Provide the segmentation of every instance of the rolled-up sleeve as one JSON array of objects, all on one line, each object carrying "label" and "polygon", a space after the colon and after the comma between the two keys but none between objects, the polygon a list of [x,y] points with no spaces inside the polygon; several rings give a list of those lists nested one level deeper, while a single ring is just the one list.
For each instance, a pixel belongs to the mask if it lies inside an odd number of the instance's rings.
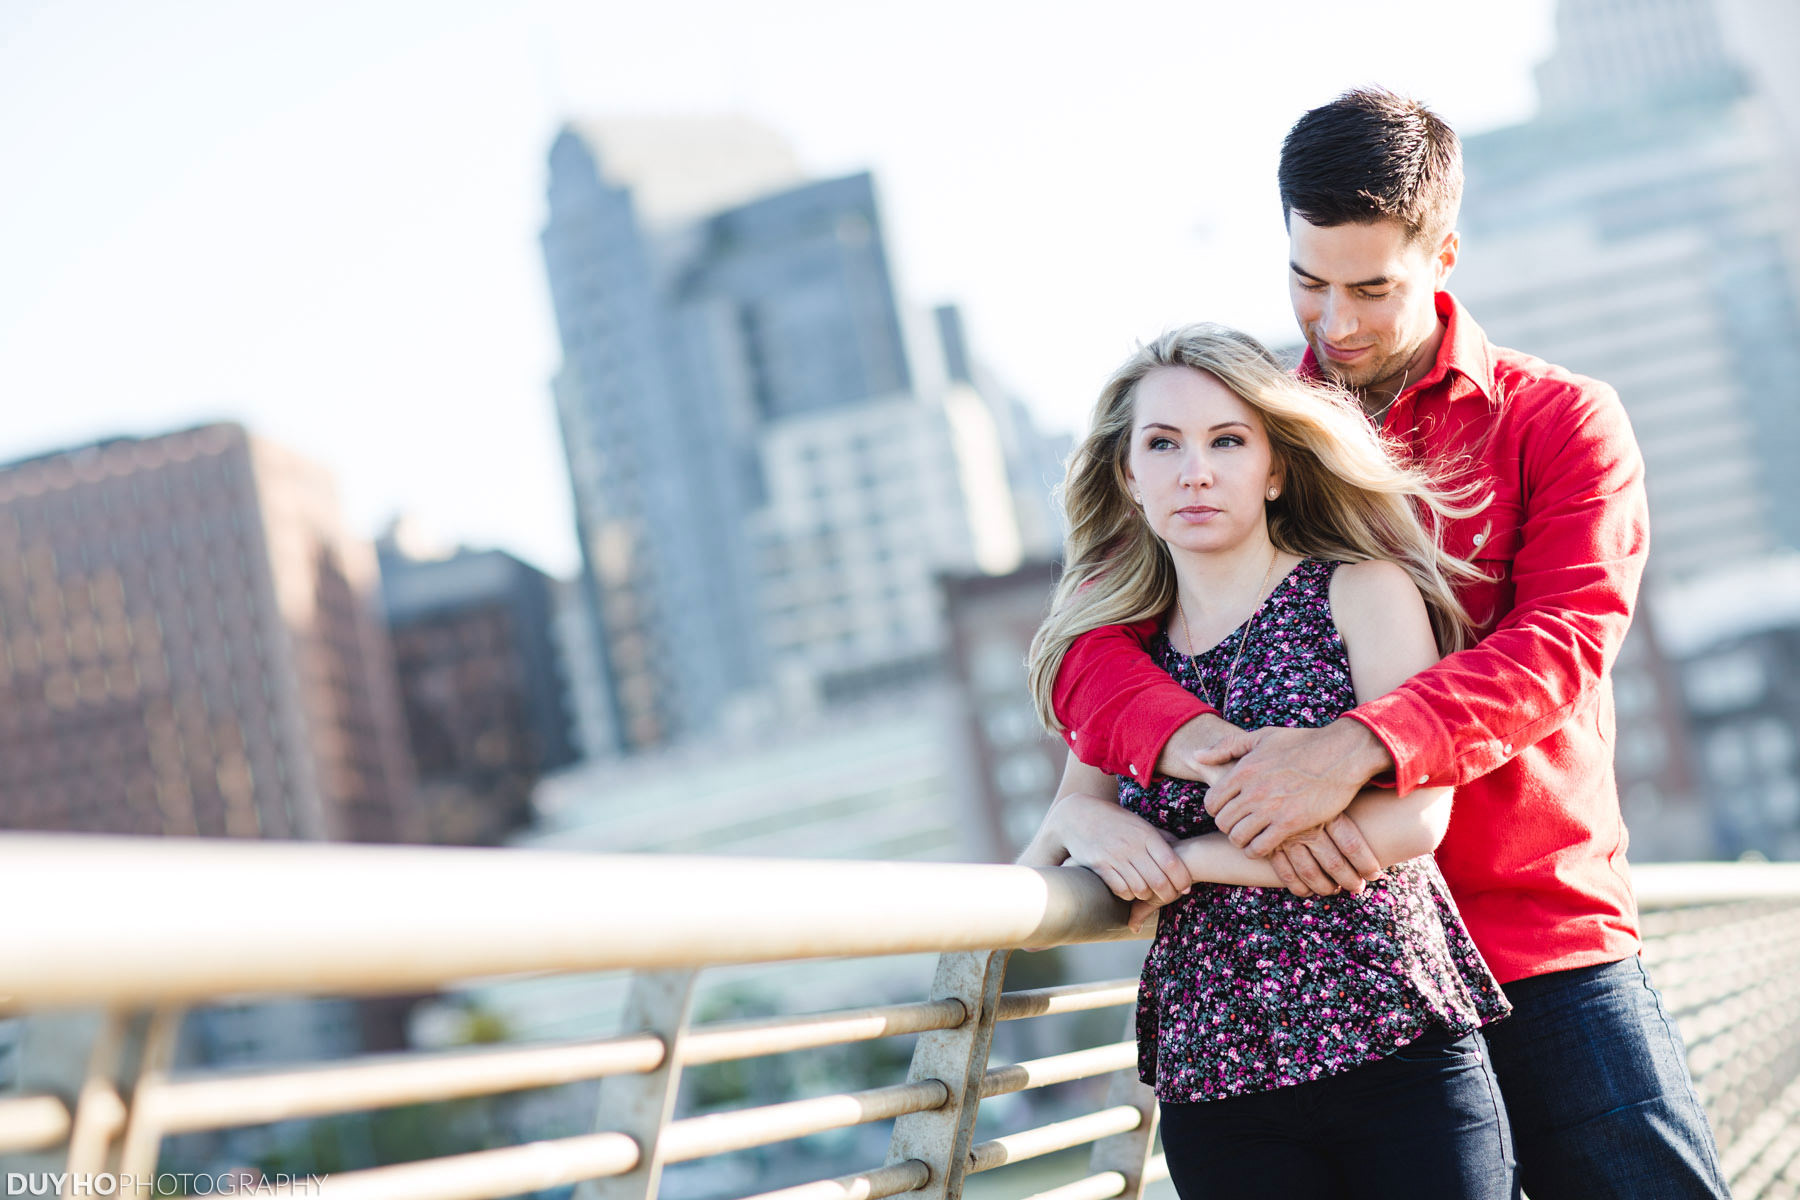
[{"label": "rolled-up sleeve", "polygon": [[1073,643],[1062,661],[1053,691],[1053,708],[1063,728],[1063,738],[1081,761],[1111,774],[1127,775],[1148,787],[1163,749],[1174,732],[1191,719],[1215,711],[1178,684],[1148,656],[1146,645],[1160,627],[1154,619],[1130,625],[1107,626],[1089,631]]}]

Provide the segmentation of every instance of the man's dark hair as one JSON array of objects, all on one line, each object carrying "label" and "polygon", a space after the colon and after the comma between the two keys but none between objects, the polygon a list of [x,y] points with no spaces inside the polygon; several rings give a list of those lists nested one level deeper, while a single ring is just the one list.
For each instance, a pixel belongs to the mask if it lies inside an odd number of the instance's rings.
[{"label": "man's dark hair", "polygon": [[1438,237],[1454,223],[1460,204],[1463,179],[1461,149],[1456,133],[1426,105],[1378,87],[1350,90],[1327,105],[1308,111],[1295,123],[1283,143],[1278,174],[1285,223],[1295,214],[1314,225],[1326,227],[1391,219],[1401,222],[1409,240]]}]

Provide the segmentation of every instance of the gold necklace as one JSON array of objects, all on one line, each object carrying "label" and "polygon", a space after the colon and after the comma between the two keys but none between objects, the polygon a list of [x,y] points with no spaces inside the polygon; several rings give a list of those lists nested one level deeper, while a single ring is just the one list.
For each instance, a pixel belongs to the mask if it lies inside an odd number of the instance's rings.
[{"label": "gold necklace", "polygon": [[1178,588],[1177,593],[1178,613],[1189,648],[1188,656],[1204,698],[1222,717],[1231,697],[1231,683],[1255,622],[1266,601],[1266,592],[1280,553],[1276,549],[1259,589],[1257,605],[1244,627],[1243,635],[1226,673],[1222,689],[1223,702],[1215,702],[1202,681],[1193,639],[1187,623]]}]

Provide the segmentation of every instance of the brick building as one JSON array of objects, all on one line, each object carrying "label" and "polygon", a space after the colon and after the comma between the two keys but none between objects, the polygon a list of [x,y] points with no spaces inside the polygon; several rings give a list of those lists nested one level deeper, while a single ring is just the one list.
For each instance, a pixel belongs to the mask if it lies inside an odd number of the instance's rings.
[{"label": "brick building", "polygon": [[0,827],[28,830],[381,841],[422,839],[388,645],[374,607],[378,575],[372,550],[345,532],[328,472],[229,423],[146,438],[117,438],[0,466]]}]

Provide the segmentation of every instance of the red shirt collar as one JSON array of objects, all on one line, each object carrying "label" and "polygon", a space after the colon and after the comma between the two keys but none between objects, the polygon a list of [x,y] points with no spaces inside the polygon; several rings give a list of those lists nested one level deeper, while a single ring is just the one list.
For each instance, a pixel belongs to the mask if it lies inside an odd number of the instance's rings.
[{"label": "red shirt collar", "polygon": [[[1494,362],[1492,348],[1481,328],[1448,291],[1438,291],[1434,298],[1437,315],[1447,328],[1431,371],[1405,389],[1408,393],[1442,385],[1452,372],[1467,380],[1491,407],[1495,402]],[[1319,378],[1321,373],[1313,350],[1309,344],[1296,371],[1304,377]]]}]

